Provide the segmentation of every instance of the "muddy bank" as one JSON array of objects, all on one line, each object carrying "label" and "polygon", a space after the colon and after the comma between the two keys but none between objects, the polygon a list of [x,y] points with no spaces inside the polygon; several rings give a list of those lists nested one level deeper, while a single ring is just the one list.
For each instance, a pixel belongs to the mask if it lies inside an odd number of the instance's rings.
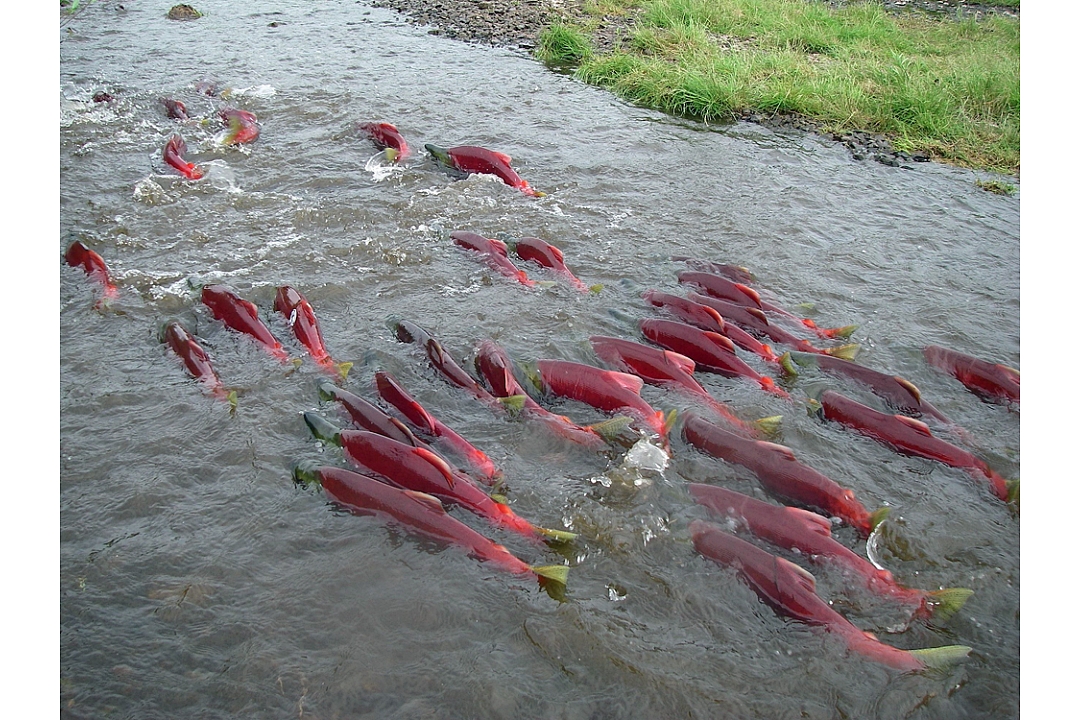
[{"label": "muddy bank", "polygon": [[[530,53],[536,47],[537,37],[544,28],[557,21],[578,21],[586,18],[583,0],[404,0],[372,0],[373,6],[397,10],[415,24],[431,26],[430,33],[462,41],[514,48]],[[823,132],[821,124],[803,116],[766,114],[756,110],[745,110],[739,113],[739,119],[770,127],[810,132],[829,137],[849,148],[856,160],[872,159],[886,165],[900,167],[913,162],[924,162],[930,159],[925,153],[898,152],[886,136],[867,132],[854,131],[840,134]],[[969,5],[958,0],[896,0],[883,3],[894,12],[920,11],[935,14],[979,16],[989,13],[1001,13],[1019,17],[1019,9],[1001,6]],[[599,20],[593,39],[595,50],[602,53],[612,51],[629,37],[634,21],[632,14],[624,17],[607,16]],[[845,5],[847,0],[830,0],[833,5]]]}]

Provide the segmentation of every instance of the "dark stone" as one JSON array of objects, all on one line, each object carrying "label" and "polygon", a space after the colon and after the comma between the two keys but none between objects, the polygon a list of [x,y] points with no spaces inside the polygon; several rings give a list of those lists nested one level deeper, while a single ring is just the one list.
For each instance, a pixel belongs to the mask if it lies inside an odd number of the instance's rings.
[{"label": "dark stone", "polygon": [[180,4],[172,7],[168,12],[167,17],[174,20],[191,20],[200,18],[203,15],[193,7],[186,4]]}]

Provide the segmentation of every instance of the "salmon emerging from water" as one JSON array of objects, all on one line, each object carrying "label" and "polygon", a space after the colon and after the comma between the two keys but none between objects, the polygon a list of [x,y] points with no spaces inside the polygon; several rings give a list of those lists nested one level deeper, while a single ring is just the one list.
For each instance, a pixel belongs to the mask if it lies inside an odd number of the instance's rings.
[{"label": "salmon emerging from water", "polygon": [[163,158],[166,163],[178,171],[186,178],[190,180],[198,180],[205,176],[205,170],[193,163],[186,161],[185,156],[187,149],[186,143],[180,135],[172,135],[163,149]]},{"label": "salmon emerging from water", "polygon": [[996,364],[938,346],[930,345],[924,348],[924,356],[930,365],[952,375],[974,394],[985,400],[996,402],[1015,403],[1018,407],[1020,400],[1020,374],[1018,370],[1001,364]]},{"label": "salmon emerging from water", "polygon": [[68,247],[64,257],[68,265],[81,268],[92,279],[102,285],[104,293],[101,299],[97,302],[96,307],[101,308],[110,300],[115,298],[118,294],[118,290],[112,281],[106,264],[103,258],[80,241],[75,241]]},{"label": "salmon emerging from water", "polygon": [[503,153],[476,146],[462,146],[446,148],[427,143],[424,148],[439,162],[446,166],[467,174],[487,174],[494,175],[510,186],[518,189],[529,196],[542,197],[543,193],[532,188],[510,165],[512,158]]},{"label": "salmon emerging from water", "polygon": [[208,285],[203,287],[201,295],[202,302],[210,309],[214,317],[235,331],[249,335],[269,353],[283,362],[290,362],[289,355],[259,317],[257,305],[242,299],[231,289],[223,285]]},{"label": "salmon emerging from water", "polygon": [[381,149],[386,150],[387,159],[392,162],[398,162],[410,155],[410,149],[406,140],[394,125],[384,122],[368,122],[357,125],[357,129],[364,133]]}]

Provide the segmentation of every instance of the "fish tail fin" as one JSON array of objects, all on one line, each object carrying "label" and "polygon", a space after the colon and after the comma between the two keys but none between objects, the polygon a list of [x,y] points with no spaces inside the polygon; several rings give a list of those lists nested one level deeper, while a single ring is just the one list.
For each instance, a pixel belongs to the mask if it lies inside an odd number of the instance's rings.
[{"label": "fish tail fin", "polygon": [[845,339],[851,336],[859,327],[857,324],[847,325],[847,326],[832,328],[823,328],[819,329],[819,333],[824,337],[831,338],[843,338]]},{"label": "fish tail fin", "polygon": [[860,344],[852,343],[825,350],[825,353],[831,356],[847,360],[854,360],[860,349]]},{"label": "fish tail fin", "polygon": [[868,523],[870,532],[877,530],[878,526],[887,518],[892,509],[887,506],[882,506],[870,514]]},{"label": "fish tail fin", "polygon": [[932,610],[932,619],[938,623],[947,622],[966,602],[974,593],[972,589],[962,588],[944,588],[939,590],[927,592],[927,598]]},{"label": "fish tail fin", "polygon": [[908,651],[922,663],[926,669],[935,670],[948,668],[965,659],[971,653],[972,647],[957,645],[950,645],[933,648],[927,648]]},{"label": "fish tail fin", "polygon": [[229,403],[230,409],[230,413],[235,414],[237,408],[238,402],[238,394],[236,390],[228,390],[225,395],[225,400]]},{"label": "fish tail fin", "polygon": [[1017,479],[1006,482],[1006,490],[1007,502],[1016,504],[1018,507],[1020,503],[1020,491],[1019,487],[1020,481]]},{"label": "fish tail fin", "polygon": [[661,433],[662,437],[667,438],[675,424],[677,419],[678,413],[677,409],[671,409],[666,415],[662,412],[658,411],[658,418],[662,431]]},{"label": "fish tail fin", "polygon": [[614,442],[625,429],[633,422],[631,417],[620,415],[604,421],[585,426],[590,430],[594,432],[601,437],[607,442]]},{"label": "fish tail fin", "polygon": [[534,526],[535,532],[543,537],[547,541],[551,543],[569,543],[573,541],[577,538],[577,534],[572,532],[567,531],[550,529],[538,526]]},{"label": "fish tail fin", "polygon": [[599,294],[603,289],[605,285],[599,283],[588,286],[587,289],[591,294]]},{"label": "fish tail fin", "polygon": [[783,415],[777,415],[761,418],[752,422],[752,425],[761,433],[768,436],[774,436],[780,431]]},{"label": "fish tail fin", "polygon": [[335,367],[337,373],[343,382],[347,379],[348,374],[355,363],[346,360],[345,362],[337,363]]},{"label": "fish tail fin", "polygon": [[399,151],[393,148],[388,147],[384,151],[384,155],[387,161],[391,163],[395,163],[400,155]]},{"label": "fish tail fin", "polygon": [[564,565],[547,565],[543,566],[530,566],[530,570],[540,577],[563,586],[567,583],[569,567]]},{"label": "fish tail fin", "polygon": [[779,358],[778,363],[787,377],[796,377],[799,373],[795,363],[789,350]]}]

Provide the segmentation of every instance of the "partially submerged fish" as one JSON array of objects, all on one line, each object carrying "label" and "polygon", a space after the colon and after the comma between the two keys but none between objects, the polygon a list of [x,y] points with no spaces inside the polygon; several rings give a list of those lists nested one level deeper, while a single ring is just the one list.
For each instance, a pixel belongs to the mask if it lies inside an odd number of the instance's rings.
[{"label": "partially submerged fish", "polygon": [[202,301],[211,311],[214,317],[232,329],[250,336],[272,355],[283,362],[290,362],[290,357],[281,344],[273,335],[259,317],[257,305],[242,299],[231,289],[223,285],[207,285],[202,288],[201,297]]},{"label": "partially submerged fish", "polygon": [[935,345],[929,345],[923,349],[924,356],[930,365],[952,375],[974,394],[983,399],[994,402],[1015,403],[1018,407],[1020,400],[1020,374],[1018,370],[1001,364],[996,364]]},{"label": "partially submerged fish", "polygon": [[163,150],[163,158],[166,163],[178,171],[189,180],[198,180],[205,176],[205,171],[195,164],[187,161],[184,157],[188,149],[185,142],[180,135],[174,135],[169,138]]},{"label": "partially submerged fish", "polygon": [[545,194],[530,187],[528,182],[521,178],[510,165],[512,158],[503,153],[476,146],[461,146],[445,148],[432,144],[426,144],[425,148],[434,159],[446,166],[468,174],[478,173],[495,175],[506,184],[516,188],[528,195],[542,198]]},{"label": "partially submerged fish", "polygon": [[734,343],[726,336],[685,323],[661,319],[647,319],[641,321],[639,326],[644,336],[650,341],[667,349],[686,356],[695,361],[695,369],[720,374],[726,377],[746,377],[759,383],[764,390],[788,398],[788,393],[777,386],[771,377],[761,375],[736,355]]},{"label": "partially submerged fish", "polygon": [[773,555],[705,521],[694,520],[690,527],[695,548],[700,554],[721,565],[733,567],[762,600],[780,614],[811,625],[821,626],[842,638],[850,649],[888,666],[907,672],[917,672],[928,668],[951,664],[966,657],[971,651],[970,647],[956,645],[908,651],[885,644],[853,625],[816,594],[816,582],[810,573],[787,560]]},{"label": "partially submerged fish", "polygon": [[694,415],[688,415],[683,426],[683,437],[690,444],[713,457],[743,466],[754,473],[763,486],[775,495],[839,518],[856,529],[865,537],[883,520],[889,509],[883,507],[872,514],[855,497],[854,493],[817,471],[798,461],[791,449],[781,445],[742,437]]},{"label": "partially submerged fish", "polygon": [[473,232],[457,230],[450,233],[450,237],[457,245],[482,256],[489,266],[506,276],[511,278],[528,287],[536,286],[536,282],[530,279],[525,272],[516,267],[509,258],[507,245],[502,241],[496,238],[488,238]]},{"label": "partially submerged fish", "polygon": [[411,153],[406,140],[394,125],[384,122],[368,122],[357,125],[357,129],[365,134],[381,149],[385,150],[386,158],[391,162],[398,162],[404,159]]},{"label": "partially submerged fish", "polygon": [[531,261],[551,270],[566,279],[573,286],[583,292],[599,292],[601,285],[588,286],[569,270],[565,264],[563,254],[560,249],[536,237],[526,237],[514,239],[505,244],[522,260]]},{"label": "partially submerged fish", "polygon": [[776,362],[778,358],[770,347],[733,323],[728,323],[717,310],[701,303],[675,295],[654,290],[648,290],[642,296],[648,303],[665,310],[682,321],[708,331],[715,332],[729,338],[737,345],[771,362]]},{"label": "partially submerged fish", "polygon": [[254,113],[234,108],[228,108],[220,111],[220,116],[227,129],[223,137],[223,144],[233,145],[252,142],[260,136],[260,127]]},{"label": "partially submerged fish", "polygon": [[305,483],[319,483],[333,501],[357,514],[374,515],[383,521],[395,522],[408,530],[445,544],[463,548],[472,557],[518,575],[534,575],[565,585],[569,567],[562,565],[530,566],[504,548],[447,514],[439,499],[429,494],[398,488],[366,475],[336,467],[297,463],[292,468],[295,481]]},{"label": "partially submerged fish", "polygon": [[181,360],[188,372],[208,389],[214,397],[228,401],[235,407],[236,401],[236,392],[227,390],[223,385],[204,349],[178,320],[171,320],[162,327],[161,339]]},{"label": "partially submerged fish", "polygon": [[166,98],[159,99],[165,107],[167,116],[172,119],[183,120],[189,119],[185,104],[178,100]]},{"label": "partially submerged fish", "polygon": [[282,286],[277,289],[274,308],[282,314],[298,340],[308,351],[315,362],[326,370],[344,379],[352,366],[351,362],[338,363],[332,359],[325,346],[316,316],[310,304],[300,292],[289,286]]},{"label": "partially submerged fish", "polygon": [[112,281],[106,264],[103,258],[80,241],[76,240],[68,248],[65,253],[65,260],[68,265],[81,268],[92,279],[102,285],[104,291],[101,299],[96,303],[95,307],[101,308],[118,295],[118,290]]},{"label": "partially submerged fish", "polygon": [[863,581],[870,590],[880,595],[891,598],[911,608],[914,617],[927,619],[932,617],[940,623],[952,616],[972,594],[971,590],[963,588],[947,588],[936,592],[900,586],[888,570],[880,569],[832,537],[830,521],[819,514],[793,507],[773,505],[719,486],[691,483],[688,488],[692,498],[715,514],[733,520],[739,527],[785,550],[796,551],[814,563],[831,562],[840,566]]},{"label": "partially submerged fish", "polygon": [[904,415],[890,415],[873,409],[831,390],[825,390],[818,399],[818,412],[823,419],[838,422],[891,448],[900,454],[931,459],[950,466],[967,470],[976,477],[987,481],[993,494],[1000,499],[1007,502],[1017,499],[1019,481],[1007,481],[988,466],[986,462],[965,450],[934,436],[925,423]]}]

